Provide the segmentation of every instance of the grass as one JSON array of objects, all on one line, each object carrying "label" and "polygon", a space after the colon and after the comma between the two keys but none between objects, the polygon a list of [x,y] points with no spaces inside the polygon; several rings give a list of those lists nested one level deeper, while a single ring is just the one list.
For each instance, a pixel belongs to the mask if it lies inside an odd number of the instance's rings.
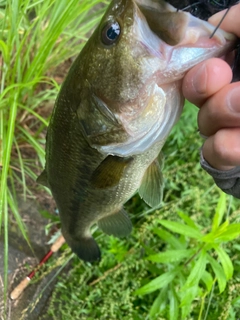
[{"label": "grass", "polygon": [[[16,181],[21,186],[24,197],[32,193],[26,184],[26,178],[36,179],[36,168],[44,166],[44,145],[45,135],[44,130],[48,122],[40,113],[46,103],[53,103],[59,90],[59,85],[54,76],[62,63],[71,57],[75,56],[81,49],[88,33],[93,29],[100,17],[106,2],[95,0],[63,0],[59,1],[45,0],[36,1],[24,0],[1,1],[0,12],[0,62],[1,66],[0,91],[0,164],[1,168],[0,175],[0,229],[3,233],[5,246],[4,253],[4,268],[8,271],[8,232],[9,216],[8,212],[9,206],[17,223],[28,244],[29,242],[24,224],[18,212],[15,188]],[[4,283],[6,301],[7,285],[7,272],[5,272]],[[24,149],[26,145],[31,149],[30,158]],[[102,2],[101,6],[93,10],[92,7]]]},{"label": "grass", "polygon": [[[58,279],[47,313],[53,319],[173,319],[236,319],[240,311],[240,266],[238,260],[240,247],[238,238],[239,230],[239,201],[220,192],[211,179],[199,166],[199,149],[203,140],[197,134],[196,121],[197,109],[187,103],[180,122],[175,126],[164,147],[165,161],[164,171],[165,183],[164,198],[161,208],[150,210],[136,195],[125,205],[134,223],[134,230],[129,239],[121,240],[96,232],[97,239],[102,249],[103,258],[99,265],[83,264],[66,249],[60,260],[52,260],[50,270],[59,264],[63,264],[71,259],[72,267],[69,274]],[[59,74],[60,66],[78,53],[103,12],[102,6],[108,2],[93,0],[47,0],[41,1],[11,0],[0,2],[0,61],[1,65],[0,104],[0,226],[4,236],[5,302],[7,298],[8,246],[9,208],[28,244],[29,242],[25,227],[17,208],[17,194],[20,190],[24,197],[35,195],[27,185],[27,181],[35,180],[36,174],[44,164],[44,149],[45,133],[50,111],[59,89]]]}]

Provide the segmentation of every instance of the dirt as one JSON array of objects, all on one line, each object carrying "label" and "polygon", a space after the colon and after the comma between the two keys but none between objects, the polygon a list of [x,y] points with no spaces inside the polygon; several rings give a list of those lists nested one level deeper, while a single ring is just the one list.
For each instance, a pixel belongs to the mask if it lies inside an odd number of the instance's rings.
[{"label": "dirt", "polygon": [[[24,319],[35,320],[40,315],[54,287],[55,281],[51,282],[50,286],[47,287],[42,296],[38,295],[52,277],[56,270],[55,270],[37,282],[28,286],[20,296],[19,298],[13,301],[10,298],[10,294],[15,287],[24,279],[43,256],[48,252],[50,246],[46,243],[49,241],[50,235],[47,236],[44,229],[49,222],[49,220],[41,216],[40,211],[40,207],[36,200],[28,199],[25,201],[20,196],[19,201],[19,212],[21,215],[26,226],[32,249],[28,245],[21,235],[15,222],[10,219],[9,229],[8,266],[8,278],[9,288],[7,298],[7,319],[16,320]],[[0,319],[4,319],[4,310],[3,295],[4,287],[3,283],[4,275],[4,247],[3,238],[0,238]],[[26,312],[26,308],[33,303],[34,307],[32,312]]]}]

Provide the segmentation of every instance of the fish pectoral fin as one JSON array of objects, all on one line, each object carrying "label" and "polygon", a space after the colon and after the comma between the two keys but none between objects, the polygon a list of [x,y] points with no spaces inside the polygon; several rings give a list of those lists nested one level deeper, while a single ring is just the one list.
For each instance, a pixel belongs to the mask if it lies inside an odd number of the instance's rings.
[{"label": "fish pectoral fin", "polygon": [[148,168],[145,173],[140,187],[138,192],[140,196],[149,206],[154,207],[158,206],[161,202],[162,201],[163,189],[163,176],[161,170],[161,166],[162,160],[160,155]]},{"label": "fish pectoral fin", "polygon": [[109,155],[101,163],[93,173],[91,178],[90,181],[93,186],[97,188],[102,189],[115,186],[118,184],[123,174],[125,169],[128,165],[133,159],[128,157],[129,158],[122,158],[117,156],[113,156]]},{"label": "fish pectoral fin", "polygon": [[113,214],[103,218],[98,221],[98,227],[105,233],[109,235],[112,235],[120,238],[128,236],[131,232],[132,228],[132,223],[125,210],[122,208],[121,210]]},{"label": "fish pectoral fin", "polygon": [[38,177],[36,181],[38,183],[48,188],[50,188],[49,181],[48,183],[47,173],[45,169],[43,171]]}]

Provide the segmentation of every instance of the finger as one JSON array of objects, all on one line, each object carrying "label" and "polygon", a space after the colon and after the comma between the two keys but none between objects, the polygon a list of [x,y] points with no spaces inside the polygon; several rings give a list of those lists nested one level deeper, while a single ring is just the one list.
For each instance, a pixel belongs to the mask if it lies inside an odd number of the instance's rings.
[{"label": "finger", "polygon": [[240,83],[235,83],[229,84],[224,87],[214,95],[208,99],[205,103],[201,108],[198,115],[198,122],[199,130],[202,134],[206,136],[210,136],[214,134],[222,128],[227,128],[240,127]]},{"label": "finger", "polygon": [[239,140],[240,132],[240,128],[232,128],[230,129],[224,129],[220,130],[214,135],[208,138],[205,142],[202,150],[205,160],[214,168],[221,170],[229,170],[236,166],[240,166],[240,138]]},{"label": "finger", "polygon": [[[240,4],[234,6],[232,6],[226,16],[222,22],[220,26],[220,28],[228,32],[234,33],[236,36],[240,37],[240,18],[239,20],[240,14]],[[211,24],[216,25],[220,22],[224,15],[226,11],[227,10],[223,10],[223,11],[217,13],[211,17],[208,20]]]},{"label": "finger", "polygon": [[213,58],[199,64],[191,69],[186,75],[183,80],[182,88],[184,97],[194,104],[200,107],[204,102],[205,100],[218,91],[223,87],[231,82],[232,78],[232,73],[231,69],[228,64],[224,61],[217,58]]}]

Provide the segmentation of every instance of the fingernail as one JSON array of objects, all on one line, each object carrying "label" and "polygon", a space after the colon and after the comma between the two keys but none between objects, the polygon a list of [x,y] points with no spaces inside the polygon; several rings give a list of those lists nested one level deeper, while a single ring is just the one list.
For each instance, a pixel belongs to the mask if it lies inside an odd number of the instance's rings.
[{"label": "fingernail", "polygon": [[196,93],[200,94],[204,94],[206,93],[207,85],[207,72],[205,64],[203,64],[198,70],[195,75],[192,83],[194,88],[196,92]]},{"label": "fingernail", "polygon": [[228,93],[227,98],[227,104],[229,108],[230,109],[234,112],[240,112],[240,87],[235,87]]}]

